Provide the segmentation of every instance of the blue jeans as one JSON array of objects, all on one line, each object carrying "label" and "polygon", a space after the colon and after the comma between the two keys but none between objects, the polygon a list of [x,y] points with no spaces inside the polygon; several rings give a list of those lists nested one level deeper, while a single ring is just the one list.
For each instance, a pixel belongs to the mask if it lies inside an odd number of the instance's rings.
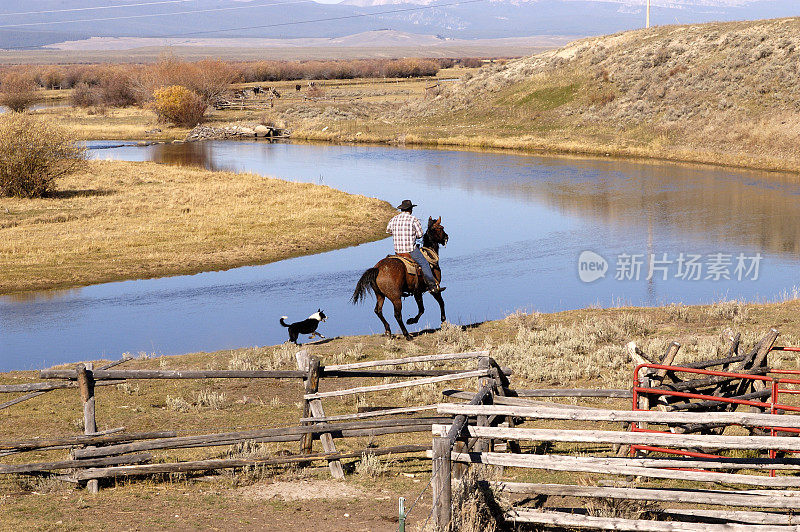
[{"label": "blue jeans", "polygon": [[419,247],[415,245],[415,248],[409,253],[412,258],[419,264],[422,270],[423,276],[428,287],[436,287],[436,281],[433,275],[430,265],[421,252]]}]

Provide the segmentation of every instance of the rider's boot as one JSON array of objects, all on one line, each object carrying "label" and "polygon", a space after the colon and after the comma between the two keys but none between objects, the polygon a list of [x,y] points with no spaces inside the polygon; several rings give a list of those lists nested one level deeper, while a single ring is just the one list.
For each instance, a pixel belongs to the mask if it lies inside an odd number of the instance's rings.
[{"label": "rider's boot", "polygon": [[427,286],[429,292],[433,294],[435,294],[440,293],[446,289],[447,288],[442,286],[437,283],[438,282],[432,282],[434,283],[429,283]]}]

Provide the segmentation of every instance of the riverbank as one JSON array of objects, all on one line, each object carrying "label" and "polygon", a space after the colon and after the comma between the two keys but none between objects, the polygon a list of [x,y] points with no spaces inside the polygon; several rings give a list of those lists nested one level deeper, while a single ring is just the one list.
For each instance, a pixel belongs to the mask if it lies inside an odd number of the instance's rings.
[{"label": "riverbank", "polygon": [[254,175],[146,163],[91,161],[86,170],[60,181],[57,196],[45,199],[0,199],[0,294],[69,287],[121,280],[148,278],[233,268],[246,265],[261,264],[340,248],[385,238],[384,227],[395,211],[386,201],[349,194],[319,185],[296,183]]},{"label": "riverbank", "polygon": [[[98,530],[111,519],[126,519],[148,529],[203,528],[262,530],[290,519],[297,524],[341,530],[395,530],[397,496],[413,500],[429,480],[430,460],[420,456],[413,458],[386,457],[378,461],[387,467],[373,478],[353,470],[358,460],[345,461],[348,478],[333,491],[324,488],[329,475],[325,465],[304,469],[271,468],[206,475],[177,475],[155,481],[139,479],[108,483],[95,497],[51,477],[0,477],[0,500],[4,508],[4,522],[9,528]],[[742,333],[742,345],[746,350],[772,326],[782,331],[777,345],[800,345],[800,327],[795,320],[800,302],[793,300],[775,304],[753,305],[727,301],[705,306],[672,305],[658,308],[585,309],[549,314],[518,314],[464,328],[446,324],[440,331],[422,333],[411,342],[374,335],[338,338],[304,347],[327,364],[487,348],[501,364],[511,367],[514,388],[577,387],[629,388],[632,365],[624,345],[633,340],[648,354],[659,357],[672,340],[682,344],[676,363],[723,355],[728,347],[726,329]],[[186,433],[293,424],[300,418],[301,385],[293,381],[221,380],[217,381],[163,380],[131,382],[97,389],[97,417],[100,430],[123,426],[132,432],[170,428]],[[80,429],[80,403],[76,390],[57,390],[0,411],[2,440],[49,435],[76,434]],[[296,346],[287,344],[166,357],[143,353],[121,367],[131,369],[294,369]],[[357,407],[398,406],[439,401],[441,389],[475,385],[445,383],[433,386],[325,401],[326,415],[351,414]],[[154,451],[156,461],[242,456],[243,448]],[[2,463],[63,460],[63,450],[2,457]],[[430,442],[430,434],[379,436],[386,445]],[[769,362],[770,367],[797,369],[798,361],[794,353],[772,352]],[[297,452],[296,443],[263,445],[258,452],[275,456]],[[0,373],[0,384],[37,381],[35,372]],[[366,447],[371,438],[337,440],[337,448],[346,451]],[[420,525],[430,508],[428,495],[422,499],[419,513],[409,518],[409,525]],[[589,400],[585,403],[629,409],[629,400]],[[376,383],[358,378],[335,383],[341,388]],[[575,444],[555,444],[548,452],[576,452]],[[543,473],[539,481],[559,481],[558,473]],[[327,322],[323,333],[336,335],[335,322]]]},{"label": "riverbank", "polygon": [[425,95],[392,109],[388,106],[359,115],[357,106],[339,106],[316,116],[288,108],[279,112],[297,138],[346,142],[393,142],[401,144],[513,149],[534,152],[653,159],[775,171],[800,172],[800,155],[796,144],[800,92],[794,83],[800,39],[800,18],[659,27],[579,40],[559,49],[497,65],[489,65],[474,73],[468,73],[455,83],[438,86]]},{"label": "riverbank", "polygon": [[[510,109],[493,101],[494,95],[467,112],[451,113],[443,112],[428,116],[404,116],[404,107],[424,101],[424,84],[416,80],[399,82],[391,88],[401,94],[387,95],[356,84],[336,86],[333,98],[314,101],[276,100],[275,108],[260,111],[244,110],[210,110],[204,125],[214,128],[245,126],[249,128],[262,124],[289,129],[291,140],[337,143],[397,145],[412,147],[458,148],[478,150],[506,150],[537,155],[568,155],[687,163],[744,169],[800,173],[800,158],[794,146],[785,142],[793,131],[774,139],[762,136],[778,134],[768,123],[775,120],[786,121],[782,115],[760,117],[760,127],[752,126],[753,120],[743,118],[741,123],[749,127],[746,137],[742,135],[738,142],[720,141],[713,131],[706,131],[707,138],[696,138],[699,133],[686,126],[666,128],[644,123],[625,127],[600,121],[588,125],[572,118],[537,122],[527,110]],[[157,142],[183,141],[192,130],[160,123],[151,111],[137,108],[79,109],[65,107],[42,109],[35,112],[53,118],[85,140],[109,140],[132,139]]]}]

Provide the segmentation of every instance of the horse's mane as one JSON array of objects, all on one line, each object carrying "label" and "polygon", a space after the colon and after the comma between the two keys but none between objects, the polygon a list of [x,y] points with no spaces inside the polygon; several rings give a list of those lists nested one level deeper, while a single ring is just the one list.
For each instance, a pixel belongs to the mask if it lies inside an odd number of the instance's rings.
[{"label": "horse's mane", "polygon": [[433,249],[437,254],[439,250],[439,245],[437,242],[433,241],[430,235],[431,228],[430,223],[423,235],[423,247]]}]

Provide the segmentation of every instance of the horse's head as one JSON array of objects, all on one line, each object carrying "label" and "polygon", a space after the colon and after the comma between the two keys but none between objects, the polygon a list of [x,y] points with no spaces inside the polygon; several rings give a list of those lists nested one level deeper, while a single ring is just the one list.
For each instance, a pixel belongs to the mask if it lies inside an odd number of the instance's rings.
[{"label": "horse's head", "polygon": [[441,217],[435,220],[429,217],[428,224],[428,228],[426,234],[432,243],[439,245],[446,246],[447,242],[449,238],[441,223]]}]

